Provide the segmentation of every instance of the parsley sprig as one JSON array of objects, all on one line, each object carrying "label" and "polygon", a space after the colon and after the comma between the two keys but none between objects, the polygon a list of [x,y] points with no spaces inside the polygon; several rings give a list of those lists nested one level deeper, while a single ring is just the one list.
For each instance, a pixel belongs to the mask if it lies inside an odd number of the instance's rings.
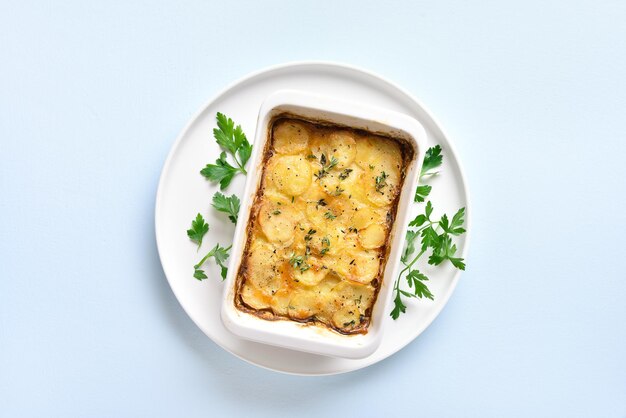
[{"label": "parsley sprig", "polygon": [[227,273],[227,268],[225,264],[229,256],[229,252],[232,246],[229,246],[225,248],[220,246],[219,242],[215,247],[210,250],[194,267],[194,277],[200,281],[206,279],[207,277],[204,271],[200,268],[209,258],[213,257],[216,263],[220,266],[221,270],[221,276],[223,281],[226,277]]},{"label": "parsley sprig", "polygon": [[[193,277],[200,281],[201,281],[207,278],[205,271],[201,269],[202,265],[210,258],[213,257],[215,261],[220,267],[222,280],[224,280],[227,272],[226,261],[228,258],[231,246],[223,247],[219,243],[214,247],[194,266],[194,272]],[[205,222],[205,221],[201,214],[198,214],[195,220],[192,220],[192,229],[187,230],[187,234],[191,240],[198,244],[198,250],[200,249],[204,235],[209,231],[209,224]]]},{"label": "parsley sprig", "polygon": [[228,214],[228,218],[232,221],[231,222],[236,224],[240,207],[240,199],[234,194],[228,197],[223,194],[219,192],[216,192],[212,200],[212,206],[217,210],[224,213]]},{"label": "parsley sprig", "polygon": [[[418,215],[408,224],[410,228],[407,232],[405,249],[400,260],[404,266],[395,281],[393,288],[395,292],[394,307],[390,314],[396,320],[407,308],[403,301],[402,297],[413,298],[427,298],[433,300],[434,296],[427,286],[428,277],[416,267],[416,263],[424,255],[429,253],[428,264],[437,266],[448,260],[456,269],[465,270],[464,258],[456,257],[457,247],[453,240],[467,231],[463,228],[465,212],[465,208],[459,209],[451,219],[444,213],[439,219],[433,218],[433,204],[428,200],[423,213]],[[434,174],[432,170],[442,164],[443,158],[441,147],[438,145],[429,149],[426,154],[420,178]],[[418,186],[414,201],[423,202],[425,197],[430,193],[431,187]],[[400,289],[400,283],[403,276],[406,281],[410,291]],[[417,246],[419,250],[415,256]]]},{"label": "parsley sprig", "polygon": [[[442,150],[439,144],[428,149],[425,155],[420,175],[420,179],[438,174],[440,172],[433,170],[441,165],[443,160]],[[414,202],[424,202],[426,197],[430,194],[433,186],[427,185],[418,185],[414,198]]]},{"label": "parsley sprig", "polygon": [[426,152],[421,171],[420,177],[430,176],[431,175],[438,174],[438,172],[433,172],[432,170],[442,165],[443,160],[442,149],[440,145],[435,146],[430,148]]},{"label": "parsley sprig", "polygon": [[[209,180],[215,182],[219,182],[221,190],[224,190],[231,182],[234,176],[238,173],[247,174],[245,166],[251,155],[252,147],[247,138],[240,125],[235,126],[234,121],[223,114],[218,112],[216,117],[218,128],[213,129],[213,134],[216,141],[224,151],[216,161],[215,164],[207,164],[205,168],[201,170],[201,174]],[[231,165],[227,160],[227,151],[234,160],[236,166]]]},{"label": "parsley sprig", "polygon": [[192,221],[191,225],[191,229],[187,229],[187,234],[190,239],[198,244],[198,250],[202,244],[202,240],[204,236],[209,230],[209,224],[205,222],[203,217],[199,212],[196,218]]}]

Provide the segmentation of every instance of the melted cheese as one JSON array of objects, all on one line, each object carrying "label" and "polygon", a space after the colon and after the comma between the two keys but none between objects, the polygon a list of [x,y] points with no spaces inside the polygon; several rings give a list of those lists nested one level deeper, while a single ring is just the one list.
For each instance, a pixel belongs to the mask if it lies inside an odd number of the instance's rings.
[{"label": "melted cheese", "polygon": [[249,238],[237,279],[239,284],[237,294],[241,309],[256,312],[263,318],[279,318],[320,323],[345,334],[366,332],[385,264],[386,247],[389,241],[390,219],[394,218],[395,202],[402,184],[407,158],[396,140],[355,131],[319,125],[292,119],[282,119],[274,123],[270,148],[266,152],[263,179],[255,199],[248,228]]}]

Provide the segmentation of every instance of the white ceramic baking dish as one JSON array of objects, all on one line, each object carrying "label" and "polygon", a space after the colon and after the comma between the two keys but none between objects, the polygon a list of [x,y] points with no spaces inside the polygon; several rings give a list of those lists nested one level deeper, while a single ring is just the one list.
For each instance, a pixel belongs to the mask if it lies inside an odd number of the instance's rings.
[{"label": "white ceramic baking dish", "polygon": [[[232,247],[222,304],[221,319],[226,328],[240,337],[259,342],[311,353],[346,358],[363,358],[373,353],[382,341],[385,319],[389,315],[394,279],[399,272],[401,255],[408,222],[408,208],[413,198],[425,152],[426,134],[421,124],[413,118],[396,112],[352,102],[291,90],[282,90],[269,95],[261,106],[256,129],[253,150]],[[392,227],[390,248],[380,291],[373,308],[370,325],[367,334],[344,335],[320,325],[305,324],[289,320],[266,320],[237,309],[234,302],[236,278],[241,263],[248,232],[247,228],[252,204],[261,180],[263,153],[270,136],[269,125],[277,115],[286,113],[307,119],[327,122],[403,139],[414,148],[415,154],[407,169],[404,183],[400,193],[396,219]]]}]

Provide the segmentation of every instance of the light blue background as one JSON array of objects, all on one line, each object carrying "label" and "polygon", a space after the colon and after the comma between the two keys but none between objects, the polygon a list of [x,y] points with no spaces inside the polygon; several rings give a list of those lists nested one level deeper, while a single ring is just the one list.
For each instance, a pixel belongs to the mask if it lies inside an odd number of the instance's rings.
[{"label": "light blue background", "polygon": [[[622,1],[571,2],[431,1],[376,2],[200,1],[36,2],[3,0],[0,9],[0,416],[267,416],[314,417],[329,416],[626,417],[626,281],[623,240],[626,218],[626,3]],[[468,268],[446,309],[421,337],[398,354],[370,368],[337,377],[304,378],[271,373],[240,361],[213,344],[187,317],[170,291],[160,266],[154,242],[153,209],[159,172],[175,137],[197,109],[223,86],[251,71],[273,64],[302,59],[334,60],[369,68],[399,83],[426,103],[446,127],[457,145],[469,179],[473,202],[473,233]]]}]

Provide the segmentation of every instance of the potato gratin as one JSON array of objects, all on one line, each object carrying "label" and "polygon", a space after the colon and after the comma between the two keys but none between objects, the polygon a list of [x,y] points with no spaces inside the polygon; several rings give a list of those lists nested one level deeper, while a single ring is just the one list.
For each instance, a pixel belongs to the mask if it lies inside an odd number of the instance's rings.
[{"label": "potato gratin", "polygon": [[279,117],[271,126],[271,138],[264,151],[263,174],[251,211],[246,245],[237,277],[235,304],[239,309],[266,319],[284,319],[322,324],[343,334],[366,333],[370,322],[371,312],[380,286],[388,252],[389,233],[395,217],[398,196],[404,180],[406,167],[413,156],[413,149],[399,140],[366,132],[284,117]]}]

